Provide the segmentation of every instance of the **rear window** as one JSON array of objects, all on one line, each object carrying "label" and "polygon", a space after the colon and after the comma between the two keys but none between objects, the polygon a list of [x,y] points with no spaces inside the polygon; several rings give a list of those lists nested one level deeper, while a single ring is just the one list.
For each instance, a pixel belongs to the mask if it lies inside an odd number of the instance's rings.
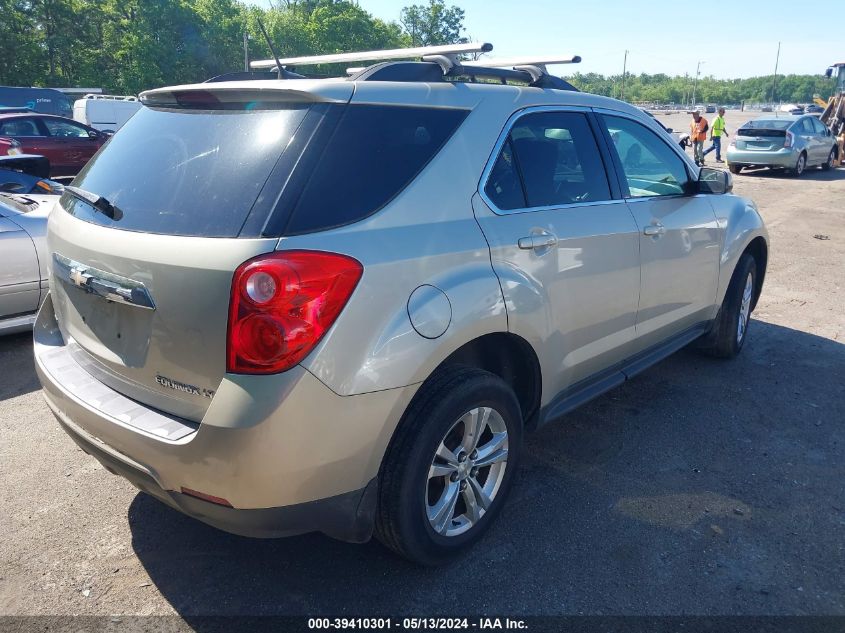
[{"label": "rear window", "polygon": [[275,110],[212,101],[203,93],[155,107],[141,108],[82,171],[73,185],[107,199],[123,213],[115,221],[68,194],[60,202],[68,212],[87,221],[121,229],[164,234],[207,237],[276,236],[314,232],[358,221],[382,208],[416,177],[466,117],[466,110],[396,106],[328,104],[258,104]]},{"label": "rear window", "polygon": [[349,105],[343,106],[343,111],[329,142],[308,149],[320,155],[291,212],[284,231],[288,235],[310,232],[352,223],[376,212],[405,188],[437,153],[467,115],[466,110],[401,106]]},{"label": "rear window", "polygon": [[74,182],[76,186],[105,198],[123,212],[120,220],[112,220],[89,205],[65,194],[60,203],[69,213],[89,222],[127,230],[186,236],[237,237],[268,176],[308,111],[308,104],[279,104],[278,109],[264,110],[140,109],[86,166]]},{"label": "rear window", "polygon": [[765,137],[784,137],[787,129],[796,121],[793,120],[774,120],[749,121],[739,129],[737,134],[740,136]]}]

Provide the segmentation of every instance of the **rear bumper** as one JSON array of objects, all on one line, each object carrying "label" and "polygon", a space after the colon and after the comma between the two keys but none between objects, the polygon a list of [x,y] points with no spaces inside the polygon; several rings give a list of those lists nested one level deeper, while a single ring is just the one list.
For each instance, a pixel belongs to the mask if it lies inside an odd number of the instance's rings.
[{"label": "rear bumper", "polygon": [[799,153],[793,148],[784,148],[774,151],[759,151],[739,150],[734,147],[729,147],[726,156],[727,164],[746,166],[764,166],[786,168],[793,168],[797,162]]},{"label": "rear bumper", "polygon": [[[221,529],[243,535],[269,537],[319,531],[343,540],[361,542],[371,536],[375,494],[375,479],[389,439],[415,389],[411,387],[346,397],[336,395],[301,366],[275,376],[225,376],[202,422],[195,424],[147,407],[110,389],[77,364],[57,327],[51,299],[47,298],[34,326],[35,365],[48,404],[71,439],[106,467],[175,509]],[[231,508],[181,493],[185,488],[225,500]]]},{"label": "rear bumper", "polygon": [[138,488],[178,511],[224,531],[244,536],[263,538],[283,537],[318,531],[338,539],[351,542],[366,542],[371,536],[375,510],[376,478],[372,479],[366,487],[329,498],[287,506],[255,509],[238,509],[213,503],[179,492],[164,490],[149,470],[142,465],[117,453],[81,429],[60,412],[53,410],[60,425],[82,450],[96,459],[112,474],[122,476]]}]

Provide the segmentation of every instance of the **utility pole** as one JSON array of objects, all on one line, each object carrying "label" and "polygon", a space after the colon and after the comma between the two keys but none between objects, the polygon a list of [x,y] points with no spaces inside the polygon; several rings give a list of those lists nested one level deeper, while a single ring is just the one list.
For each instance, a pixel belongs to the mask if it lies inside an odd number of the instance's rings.
[{"label": "utility pole", "polygon": [[692,108],[695,108],[696,102],[696,91],[698,78],[700,74],[700,68],[701,64],[707,62],[702,61],[698,61],[696,73],[694,80],[692,96]]},{"label": "utility pole", "polygon": [[772,105],[773,107],[775,102],[776,96],[776,84],[778,69],[780,48],[781,46],[781,42],[778,42],[778,46],[777,51],[775,68],[773,80],[772,95]]},{"label": "utility pole", "polygon": [[244,72],[250,72],[249,63],[248,36],[248,33],[244,30],[243,35],[244,62]]},{"label": "utility pole", "polygon": [[622,76],[620,96],[620,100],[624,100],[624,94],[625,82],[626,72],[627,60],[628,50],[625,50],[623,64],[623,71]]},{"label": "utility pole", "polygon": [[684,91],[683,103],[685,107],[689,107],[689,99],[688,101],[689,93],[689,88],[688,73],[685,72]]}]

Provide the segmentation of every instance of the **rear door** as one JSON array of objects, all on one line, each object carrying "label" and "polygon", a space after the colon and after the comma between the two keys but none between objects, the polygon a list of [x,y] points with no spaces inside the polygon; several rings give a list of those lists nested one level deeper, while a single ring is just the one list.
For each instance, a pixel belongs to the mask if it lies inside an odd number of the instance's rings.
[{"label": "rear door", "polygon": [[631,213],[608,178],[591,114],[584,109],[529,108],[513,116],[482,179],[479,195],[474,200],[475,215],[489,243],[493,266],[500,279],[508,311],[509,329],[531,341],[540,358],[544,378],[543,393],[555,394],[625,358],[633,337],[639,289],[639,257],[638,230]]},{"label": "rear door", "polygon": [[20,149],[21,153],[41,155],[46,156],[51,162],[58,157],[53,154],[53,147],[47,137],[46,129],[39,125],[36,117],[23,117],[15,116],[7,118],[0,119],[0,136],[11,137],[19,141],[22,145]]},{"label": "rear door", "polygon": [[819,145],[820,151],[819,149],[820,163],[822,164],[826,163],[829,155],[834,145],[835,144],[828,128],[816,117],[810,117],[810,120],[815,130]]},{"label": "rear door", "polygon": [[637,316],[637,348],[641,350],[655,345],[692,326],[712,318],[719,270],[720,235],[713,208],[706,195],[692,195],[693,183],[685,162],[678,151],[652,130],[634,119],[619,113],[602,113],[599,117],[612,141],[614,155],[627,203],[638,225],[641,268],[640,298]]}]

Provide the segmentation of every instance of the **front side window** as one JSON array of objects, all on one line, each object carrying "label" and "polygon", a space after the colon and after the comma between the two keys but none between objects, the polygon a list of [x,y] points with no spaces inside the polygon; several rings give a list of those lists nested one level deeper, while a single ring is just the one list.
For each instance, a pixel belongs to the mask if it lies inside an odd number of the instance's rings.
[{"label": "front side window", "polygon": [[63,138],[89,138],[88,131],[80,126],[68,122],[55,119],[45,118],[43,121],[48,130],[49,134],[54,137]]},{"label": "front side window", "polygon": [[611,196],[606,172],[592,131],[584,114],[570,112],[535,112],[519,118],[512,128],[485,186],[485,192],[491,201],[501,210],[558,206],[577,203],[610,200]]},{"label": "front side window", "polygon": [[669,146],[653,132],[644,126],[627,118],[603,115],[602,119],[607,128],[613,143],[613,150],[617,153],[631,197],[645,197],[675,195],[683,195],[686,191],[689,178],[684,162]]}]

